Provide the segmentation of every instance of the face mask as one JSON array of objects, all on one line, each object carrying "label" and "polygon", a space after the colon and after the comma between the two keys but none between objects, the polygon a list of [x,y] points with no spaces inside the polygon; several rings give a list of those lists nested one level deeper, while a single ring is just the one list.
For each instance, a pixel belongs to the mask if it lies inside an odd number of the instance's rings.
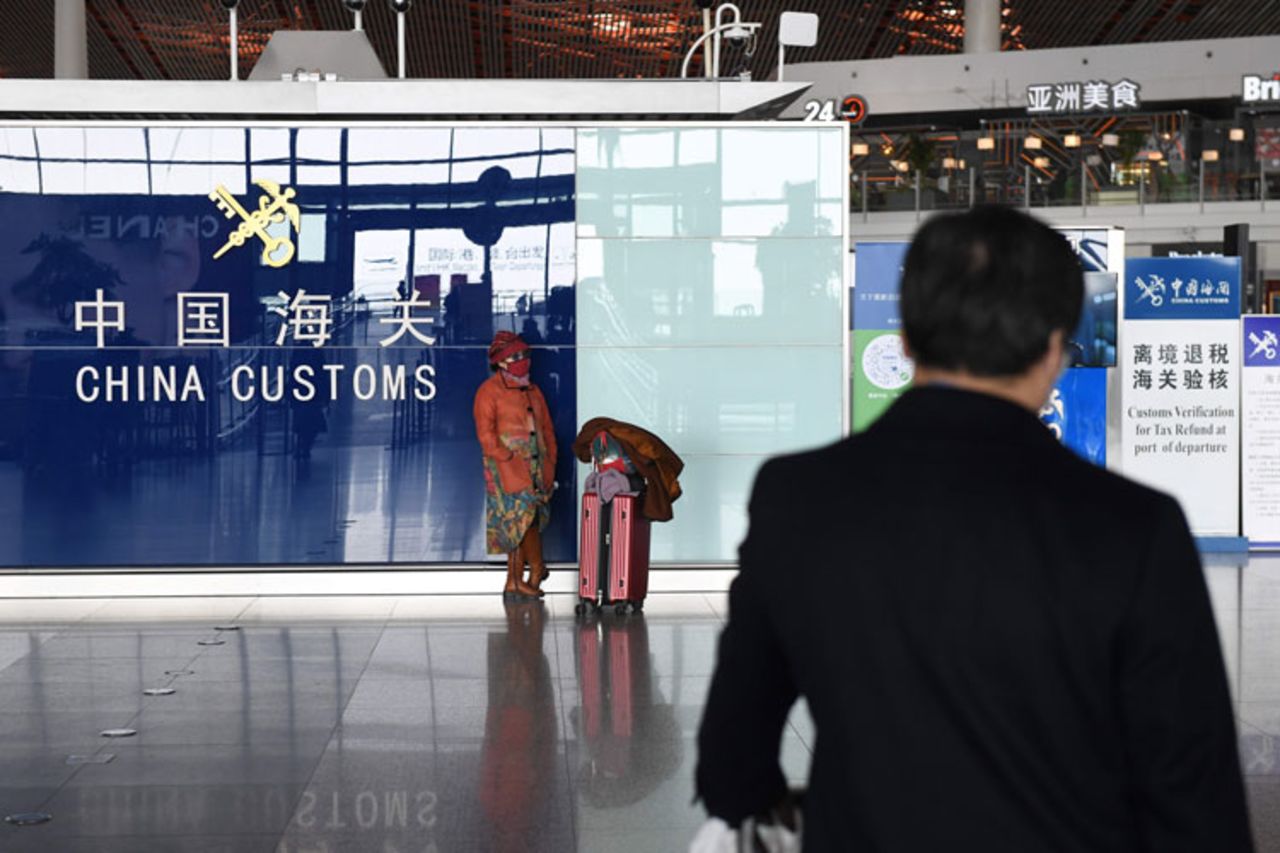
[{"label": "face mask", "polygon": [[520,378],[527,376],[531,368],[531,361],[528,357],[517,360],[505,365],[504,369],[513,376]]}]

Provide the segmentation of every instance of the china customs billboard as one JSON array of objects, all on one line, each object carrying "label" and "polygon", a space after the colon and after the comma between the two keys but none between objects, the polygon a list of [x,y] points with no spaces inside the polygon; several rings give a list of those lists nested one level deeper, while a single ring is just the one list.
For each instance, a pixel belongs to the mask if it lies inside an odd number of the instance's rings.
[{"label": "china customs billboard", "polygon": [[547,396],[561,450],[547,559],[574,559],[574,470],[566,451],[575,430],[574,305],[574,149],[572,129],[450,127],[9,127],[0,129],[0,527],[0,566],[171,566],[476,562],[484,559],[484,484],[472,417],[473,392],[488,375],[486,347],[501,328],[519,332],[535,347],[534,378]]}]

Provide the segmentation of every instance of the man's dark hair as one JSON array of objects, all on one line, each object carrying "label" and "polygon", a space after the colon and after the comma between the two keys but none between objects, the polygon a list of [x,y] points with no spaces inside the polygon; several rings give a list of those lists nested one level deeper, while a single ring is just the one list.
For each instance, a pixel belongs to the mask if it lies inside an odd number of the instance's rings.
[{"label": "man's dark hair", "polygon": [[901,288],[901,311],[904,335],[918,363],[924,366],[964,371],[977,376],[1010,376],[1023,373],[1046,353],[1052,332],[1059,330],[1069,337],[1079,321],[1084,297],[1083,271],[1073,249],[1062,235],[1028,215],[1009,207],[979,206],[967,212],[935,216],[919,229],[907,253]]}]

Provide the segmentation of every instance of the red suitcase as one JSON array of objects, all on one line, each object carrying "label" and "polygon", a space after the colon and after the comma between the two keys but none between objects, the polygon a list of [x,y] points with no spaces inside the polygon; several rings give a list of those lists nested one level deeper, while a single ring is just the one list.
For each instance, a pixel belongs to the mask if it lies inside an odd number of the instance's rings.
[{"label": "red suitcase", "polygon": [[583,494],[581,515],[579,561],[579,603],[575,609],[580,614],[588,607],[598,605],[602,592],[600,569],[600,551],[602,539],[602,522],[599,516],[602,504],[597,493],[589,491]]},{"label": "red suitcase", "polygon": [[642,513],[639,495],[617,495],[610,504],[603,505],[595,492],[585,492],[583,498],[580,549],[579,611],[613,604],[618,613],[641,610],[647,593],[649,564],[650,522]]}]

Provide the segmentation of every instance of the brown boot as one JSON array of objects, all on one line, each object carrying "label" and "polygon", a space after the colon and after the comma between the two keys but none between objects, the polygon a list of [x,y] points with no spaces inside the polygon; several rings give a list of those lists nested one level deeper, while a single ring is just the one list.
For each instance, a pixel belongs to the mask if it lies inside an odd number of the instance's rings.
[{"label": "brown boot", "polygon": [[535,522],[528,530],[521,544],[522,559],[528,563],[529,567],[528,586],[536,591],[541,596],[546,594],[541,588],[541,584],[549,575],[542,553],[541,535]]},{"label": "brown boot", "polygon": [[536,600],[540,594],[538,590],[532,588],[522,580],[524,561],[520,549],[518,548],[508,554],[507,580],[503,590],[503,599],[507,602],[515,602]]}]

